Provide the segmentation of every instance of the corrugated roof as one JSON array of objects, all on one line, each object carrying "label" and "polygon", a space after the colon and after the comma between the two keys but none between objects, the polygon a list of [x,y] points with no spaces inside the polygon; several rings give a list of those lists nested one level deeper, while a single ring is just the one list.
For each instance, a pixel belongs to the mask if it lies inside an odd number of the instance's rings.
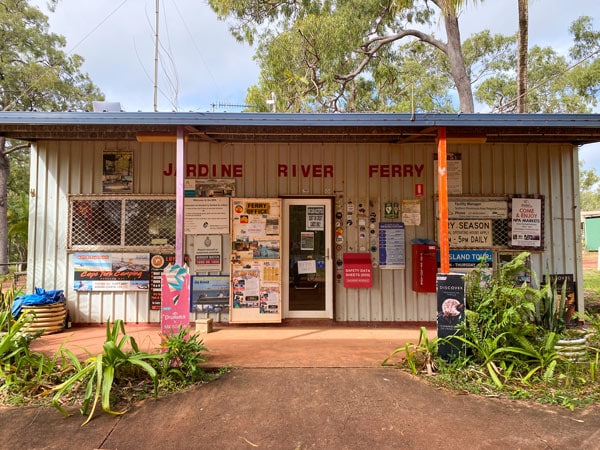
[{"label": "corrugated roof", "polygon": [[411,142],[435,142],[438,127],[446,127],[448,138],[456,138],[474,142],[545,142],[568,143],[579,145],[600,141],[600,114],[421,114],[367,113],[326,114],[252,113],[112,112],[10,112],[0,112],[0,136],[27,141],[50,140],[135,140],[136,136],[143,135],[151,138],[174,137],[178,126],[183,126],[189,138],[214,142]]}]

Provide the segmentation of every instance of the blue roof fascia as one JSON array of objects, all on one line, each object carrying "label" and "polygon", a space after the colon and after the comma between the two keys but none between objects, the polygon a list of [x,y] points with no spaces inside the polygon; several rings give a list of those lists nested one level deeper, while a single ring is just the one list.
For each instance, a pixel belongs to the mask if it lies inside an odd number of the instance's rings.
[{"label": "blue roof fascia", "polygon": [[0,113],[0,124],[11,125],[24,124],[35,125],[140,125],[199,126],[260,126],[283,127],[358,127],[367,126],[372,127],[409,126],[454,127],[563,127],[600,128],[600,114],[418,114],[376,113],[309,114],[303,113],[209,113],[163,112],[29,112],[8,111]]}]

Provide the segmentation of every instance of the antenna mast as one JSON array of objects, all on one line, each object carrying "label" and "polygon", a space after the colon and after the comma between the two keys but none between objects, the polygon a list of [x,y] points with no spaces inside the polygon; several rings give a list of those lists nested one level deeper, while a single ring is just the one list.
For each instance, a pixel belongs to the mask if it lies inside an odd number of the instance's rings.
[{"label": "antenna mast", "polygon": [[157,90],[158,80],[157,82],[158,74],[158,48],[159,40],[158,42],[159,36],[159,0],[156,0],[155,19],[155,37],[154,60],[154,84],[153,88],[154,100],[154,112],[158,112],[157,105]]}]

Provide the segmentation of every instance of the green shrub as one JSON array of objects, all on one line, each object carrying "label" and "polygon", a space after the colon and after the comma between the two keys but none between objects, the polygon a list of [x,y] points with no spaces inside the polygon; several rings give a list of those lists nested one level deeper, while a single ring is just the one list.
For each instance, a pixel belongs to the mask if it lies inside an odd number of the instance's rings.
[{"label": "green shrub", "polygon": [[[112,328],[108,320],[106,327],[106,340],[103,346],[103,353],[89,357],[82,365],[73,353],[67,350],[63,350],[75,368],[75,373],[62,383],[54,387],[53,405],[65,415],[70,415],[61,404],[61,399],[67,392],[76,393],[80,384],[86,384],[81,413],[89,415],[82,425],[87,424],[92,418],[99,399],[101,399],[102,410],[110,414],[123,414],[127,410],[115,411],[111,408],[111,392],[114,380],[139,369],[147,374],[152,380],[154,384],[154,396],[158,397],[158,374],[150,361],[163,360],[167,357],[163,354],[152,354],[140,351],[134,337],[126,335],[123,320],[116,320]],[[124,350],[126,344],[130,344],[131,350]]]},{"label": "green shrub", "polygon": [[162,365],[161,369],[163,376],[177,375],[181,380],[189,382],[195,382],[206,378],[206,373],[199,364],[206,361],[202,353],[207,350],[198,334],[189,332],[190,330],[180,326],[177,332],[168,333],[161,335],[161,349],[167,357],[161,361]]}]

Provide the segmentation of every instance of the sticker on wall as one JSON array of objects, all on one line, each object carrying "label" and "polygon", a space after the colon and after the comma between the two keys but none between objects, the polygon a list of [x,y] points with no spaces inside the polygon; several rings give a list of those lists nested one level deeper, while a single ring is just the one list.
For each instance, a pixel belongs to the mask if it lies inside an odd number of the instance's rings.
[{"label": "sticker on wall", "polygon": [[336,219],[341,220],[343,216],[342,212],[338,211],[335,216],[336,216]]},{"label": "sticker on wall", "polygon": [[366,217],[366,212],[367,212],[365,208],[361,202],[358,206],[358,217]]},{"label": "sticker on wall", "polygon": [[387,219],[396,219],[400,216],[398,216],[399,212],[399,204],[396,202],[386,202],[384,205],[384,218]]},{"label": "sticker on wall", "polygon": [[337,235],[336,238],[336,243],[339,243],[340,244],[344,242],[344,240],[343,235]]},{"label": "sticker on wall", "polygon": [[355,209],[354,205],[350,199],[347,203],[346,210],[348,214],[352,215]]},{"label": "sticker on wall", "polygon": [[344,230],[341,226],[336,228],[335,232],[337,236],[342,236],[344,234]]},{"label": "sticker on wall", "polygon": [[359,238],[362,239],[366,239],[367,235],[366,233],[362,232],[359,233]]},{"label": "sticker on wall", "polygon": [[346,223],[349,227],[353,225],[353,221],[350,219],[348,219]]},{"label": "sticker on wall", "polygon": [[343,248],[344,247],[340,244],[336,244],[336,252],[341,252]]}]

